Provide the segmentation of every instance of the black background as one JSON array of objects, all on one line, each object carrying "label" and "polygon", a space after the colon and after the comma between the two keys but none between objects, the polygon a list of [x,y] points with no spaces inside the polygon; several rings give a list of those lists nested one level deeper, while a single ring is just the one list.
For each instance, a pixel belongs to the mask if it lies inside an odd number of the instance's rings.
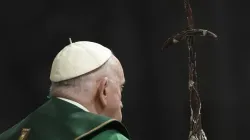
[{"label": "black background", "polygon": [[[1,22],[1,53],[0,57],[1,65],[0,72],[1,76],[0,85],[1,90],[0,103],[1,110],[0,127],[1,132],[14,125],[46,101],[50,84],[49,74],[52,61],[58,51],[69,43],[69,36],[74,41],[85,40],[97,42],[111,49],[122,63],[125,72],[126,82],[124,93],[124,123],[130,132],[132,139],[136,140],[149,139],[185,140],[188,136],[189,126],[189,108],[187,83],[188,77],[187,73],[188,51],[184,42],[167,49],[162,53],[160,49],[164,41],[170,36],[186,27],[186,18],[184,13],[182,0],[87,0],[35,0],[10,0],[1,2],[0,8]],[[197,55],[197,66],[199,77],[200,91],[203,105],[202,112],[203,127],[209,140],[225,140],[248,139],[250,109],[249,94],[249,30],[249,13],[247,1],[211,0],[192,0],[192,5],[196,27],[210,30],[218,34],[220,40],[216,41],[198,37],[196,41]]]}]

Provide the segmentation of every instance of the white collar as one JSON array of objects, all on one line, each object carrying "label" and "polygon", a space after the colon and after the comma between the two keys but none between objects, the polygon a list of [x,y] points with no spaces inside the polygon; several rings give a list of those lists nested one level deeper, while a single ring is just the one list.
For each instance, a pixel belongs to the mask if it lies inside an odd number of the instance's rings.
[{"label": "white collar", "polygon": [[74,105],[87,112],[89,112],[89,110],[80,104],[76,102],[65,98],[59,97],[57,97],[57,98],[65,101]]}]

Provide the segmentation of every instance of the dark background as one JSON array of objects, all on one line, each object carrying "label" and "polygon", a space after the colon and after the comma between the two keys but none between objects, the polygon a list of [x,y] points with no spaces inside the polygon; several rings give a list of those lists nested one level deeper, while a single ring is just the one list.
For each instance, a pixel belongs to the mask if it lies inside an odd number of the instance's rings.
[{"label": "dark background", "polygon": [[[35,0],[11,1],[1,1],[0,9],[1,21],[1,67],[0,72],[1,76],[0,85],[1,90],[0,103],[1,116],[0,121],[0,132],[14,125],[46,101],[50,84],[49,74],[52,61],[58,51],[69,43],[69,36],[74,41],[85,40],[97,42],[110,48],[120,60],[124,68],[126,79],[126,84],[124,92],[124,122],[130,132],[132,139],[137,140],[149,139],[186,140],[188,136],[189,126],[189,108],[187,82],[188,78],[187,59],[188,53],[185,43],[181,43],[162,52],[160,49],[164,41],[170,36],[186,27],[186,19],[183,8],[183,0],[80,0]],[[209,140],[231,140],[248,139],[250,121],[249,120],[250,115],[249,110],[250,106],[249,97],[249,40],[249,13],[247,1],[211,0],[192,0],[192,5],[196,27],[208,29],[218,34],[220,40],[216,41],[200,38],[196,41],[197,51],[197,60],[201,98],[203,103],[202,114],[203,127]]]}]

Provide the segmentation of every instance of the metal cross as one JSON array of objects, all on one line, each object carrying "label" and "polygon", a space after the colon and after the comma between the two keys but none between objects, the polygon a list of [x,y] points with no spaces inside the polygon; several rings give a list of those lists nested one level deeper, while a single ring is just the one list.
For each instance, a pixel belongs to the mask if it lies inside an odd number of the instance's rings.
[{"label": "metal cross", "polygon": [[189,140],[207,140],[206,134],[205,133],[202,128],[201,117],[201,112],[200,114],[201,108],[201,104],[198,87],[197,73],[196,70],[196,53],[194,47],[193,47],[195,36],[201,36],[210,37],[216,39],[217,39],[217,35],[210,31],[202,29],[194,29],[194,25],[191,6],[189,0],[184,0],[184,8],[187,15],[187,19],[188,25],[187,29],[176,34],[169,38],[168,39],[164,44],[163,49],[179,42],[185,40],[187,44],[189,55],[188,59],[189,59],[188,65],[189,69],[189,76],[188,87],[190,95],[190,108],[191,112],[190,123],[190,127]]}]

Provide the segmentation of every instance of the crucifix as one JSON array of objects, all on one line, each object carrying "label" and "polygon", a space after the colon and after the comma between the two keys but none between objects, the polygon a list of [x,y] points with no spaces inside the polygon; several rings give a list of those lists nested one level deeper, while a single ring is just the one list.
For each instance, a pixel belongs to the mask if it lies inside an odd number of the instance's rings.
[{"label": "crucifix", "polygon": [[190,4],[190,0],[184,0],[184,8],[187,16],[187,20],[188,26],[185,30],[178,33],[167,39],[164,44],[162,48],[162,50],[165,48],[175,44],[181,41],[186,41],[189,54],[188,61],[189,78],[188,83],[189,94],[190,104],[191,115],[190,118],[190,131],[188,140],[207,140],[206,134],[205,133],[202,128],[201,117],[201,102],[199,93],[197,76],[196,67],[196,52],[194,47],[193,47],[195,36],[202,36],[217,39],[217,35],[210,31],[203,29],[195,29],[194,27],[194,23],[192,13],[192,9]]}]

